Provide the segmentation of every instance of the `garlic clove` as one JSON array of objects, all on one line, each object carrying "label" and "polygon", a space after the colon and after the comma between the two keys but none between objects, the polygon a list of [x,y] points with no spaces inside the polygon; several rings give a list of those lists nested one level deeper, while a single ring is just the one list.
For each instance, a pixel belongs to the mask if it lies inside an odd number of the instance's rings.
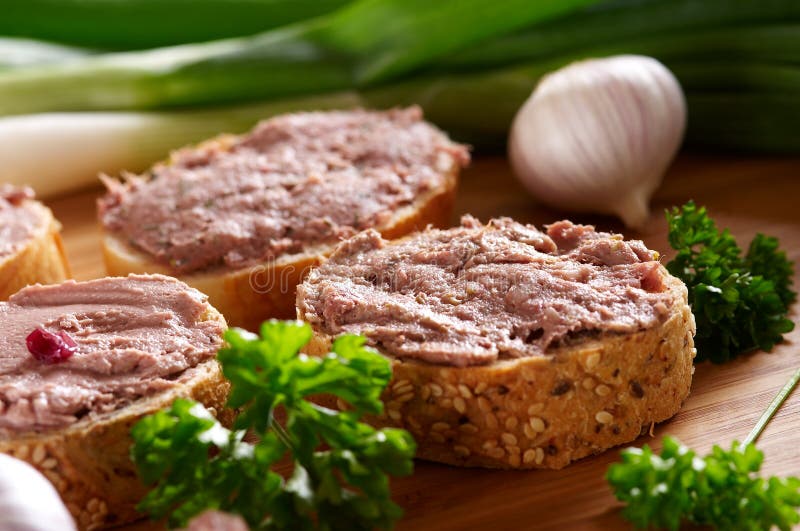
[{"label": "garlic clove", "polygon": [[626,55],[574,63],[544,77],[514,118],[509,139],[509,157],[516,175],[531,193],[546,204],[568,210],[618,215],[627,226],[642,229],[649,217],[648,203],[680,146],[685,129],[686,107],[682,91],[675,77],[660,62],[648,57]]},{"label": "garlic clove", "polygon": [[74,521],[51,483],[37,470],[27,463],[0,452],[0,529],[7,531],[74,531],[76,527]]}]

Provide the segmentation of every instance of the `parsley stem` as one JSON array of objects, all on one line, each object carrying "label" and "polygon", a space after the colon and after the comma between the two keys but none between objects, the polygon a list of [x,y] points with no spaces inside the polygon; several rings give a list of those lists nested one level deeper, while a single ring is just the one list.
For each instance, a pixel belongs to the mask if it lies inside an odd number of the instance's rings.
[{"label": "parsley stem", "polygon": [[797,369],[788,382],[783,387],[776,397],[772,401],[762,415],[754,427],[742,443],[743,446],[753,443],[758,439],[771,419],[796,386],[800,380],[800,369]]}]

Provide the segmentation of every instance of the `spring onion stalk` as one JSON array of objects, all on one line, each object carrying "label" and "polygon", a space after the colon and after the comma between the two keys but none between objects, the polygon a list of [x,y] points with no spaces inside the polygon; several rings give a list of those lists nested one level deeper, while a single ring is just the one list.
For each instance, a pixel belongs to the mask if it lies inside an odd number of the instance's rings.
[{"label": "spring onion stalk", "polygon": [[[735,31],[741,26],[768,26],[800,22],[800,3],[782,0],[618,0],[588,7],[569,16],[543,24],[460,51],[437,62],[436,68],[448,70],[473,70],[477,68],[492,68],[514,63],[529,62],[578,51],[668,35],[688,35],[692,40],[686,41],[695,53],[708,53],[714,39],[702,37],[710,30],[719,29]],[[759,35],[751,37],[774,39],[774,30],[769,26]],[[647,50],[623,50],[619,53],[634,53],[647,54]],[[790,48],[784,51],[797,61],[797,54]],[[721,51],[717,46],[713,54],[725,53],[729,50],[723,46]],[[740,46],[759,45],[758,42],[740,42]]]},{"label": "spring onion stalk", "polygon": [[792,392],[800,380],[800,369],[796,369],[789,381],[785,384],[769,405],[746,438],[740,443],[744,446],[756,442],[772,418],[777,412],[781,406]]},{"label": "spring onion stalk", "polygon": [[0,182],[32,186],[41,198],[83,188],[98,183],[98,173],[116,175],[123,171],[141,172],[156,161],[164,159],[171,150],[226,132],[235,133],[246,131],[260,119],[287,112],[313,109],[350,108],[362,105],[360,98],[354,93],[339,93],[321,97],[313,97],[218,109],[165,112],[116,112],[48,113],[0,118]]},{"label": "spring onion stalk", "polygon": [[[423,78],[365,91],[355,91],[253,104],[166,112],[51,113],[0,118],[0,181],[22,184],[30,182],[41,196],[52,195],[96,183],[99,171],[114,175],[123,170],[137,172],[164,158],[170,150],[225,132],[242,133],[259,120],[276,114],[301,110],[364,107],[379,108],[415,104],[422,105],[428,119],[449,131],[458,140],[469,142],[481,149],[501,148],[505,141],[511,121],[539,78],[560,65],[543,63],[470,75],[446,75]],[[769,83],[779,78],[774,72],[789,69],[785,65],[733,64],[724,65],[726,78],[739,81],[726,87],[726,91],[716,90],[717,80],[707,77],[701,64],[684,64],[674,69],[689,90],[687,94],[689,117],[688,139],[692,145],[775,153],[800,151],[800,132],[795,123],[800,111],[800,90]]]},{"label": "spring onion stalk", "polygon": [[351,0],[3,0],[0,21],[0,34],[56,41],[81,46],[120,50],[141,49],[250,35],[273,28],[329,13],[347,4]]},{"label": "spring onion stalk", "polygon": [[90,49],[67,46],[28,39],[6,38],[0,37],[0,72],[6,69],[61,62],[83,58],[93,53]]},{"label": "spring onion stalk", "polygon": [[532,24],[563,15],[595,0],[499,0],[490,3],[483,0],[468,0],[433,2],[429,0],[360,0],[327,16],[249,37],[155,49],[147,51],[109,54],[63,65],[30,68],[8,72],[0,76],[0,115],[53,111],[137,109],[207,104],[259,99],[268,100],[368,86],[396,78],[437,58],[474,43],[506,34]]}]

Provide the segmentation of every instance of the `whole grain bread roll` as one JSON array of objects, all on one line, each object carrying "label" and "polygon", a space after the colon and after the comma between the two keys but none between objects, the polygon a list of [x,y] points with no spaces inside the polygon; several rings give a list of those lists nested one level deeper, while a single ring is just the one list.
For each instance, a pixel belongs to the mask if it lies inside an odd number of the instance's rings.
[{"label": "whole grain bread roll", "polygon": [[430,225],[448,226],[460,170],[470,160],[466,148],[450,141],[442,132],[423,121],[419,108],[383,112],[351,111],[299,113],[269,119],[244,136],[223,136],[175,153],[168,162],[157,165],[144,176],[131,177],[123,184],[106,179],[109,191],[99,204],[105,265],[109,274],[156,273],[174,275],[207,294],[230,324],[254,330],[267,318],[292,318],[295,313],[295,288],[309,270],[334,248],[338,241],[370,227],[393,239]]},{"label": "whole grain bread roll", "polygon": [[0,338],[0,451],[31,463],[52,482],[81,529],[98,529],[122,524],[145,516],[134,509],[146,492],[130,459],[131,428],[141,417],[169,407],[177,397],[191,398],[220,413],[222,422],[230,421],[230,412],[223,409],[229,387],[215,358],[226,326],[223,316],[207,303],[206,296],[172,278],[155,275],[104,279],[25,288],[0,305],[0,322],[4,331]]},{"label": "whole grain bread roll", "polygon": [[35,200],[32,189],[0,184],[0,300],[4,300],[26,285],[38,283],[47,284],[63,281],[71,275],[60,235],[61,226],[47,207]]},{"label": "whole grain bread roll", "polygon": [[374,348],[392,362],[393,378],[383,395],[385,413],[368,420],[378,426],[396,426],[410,430],[418,443],[417,457],[455,465],[501,468],[561,468],[573,461],[635,439],[645,428],[674,416],[689,393],[692,375],[694,320],[687,302],[687,288],[657,261],[657,254],[640,243],[564,221],[549,225],[546,232],[505,219],[495,219],[485,225],[467,216],[458,229],[426,231],[391,243],[370,230],[342,243],[298,288],[298,318],[310,322],[316,335],[306,351],[310,354],[325,354],[334,338],[343,333],[363,334]]}]

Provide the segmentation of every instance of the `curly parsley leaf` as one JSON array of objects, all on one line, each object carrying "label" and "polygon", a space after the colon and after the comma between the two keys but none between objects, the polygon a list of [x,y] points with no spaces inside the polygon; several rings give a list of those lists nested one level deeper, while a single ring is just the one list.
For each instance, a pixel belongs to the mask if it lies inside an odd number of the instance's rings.
[{"label": "curly parsley leaf", "polygon": [[702,458],[672,437],[664,437],[662,454],[656,455],[646,444],[642,449],[632,448],[621,451],[622,462],[611,465],[606,475],[617,498],[627,504],[622,515],[640,528],[654,527],[677,530],[683,521],[725,529],[767,530],[773,527],[788,531],[800,521],[797,509],[800,505],[800,479],[793,477],[783,479],[777,477],[763,478],[758,476],[764,455],[752,444],[743,445],[733,442],[729,451],[715,445],[710,454]]},{"label": "curly parsley leaf", "polygon": [[[146,417],[134,426],[132,456],[145,483],[156,487],[142,500],[139,508],[157,519],[169,515],[170,526],[184,526],[190,518],[209,508],[240,514],[253,529],[389,529],[403,512],[391,501],[388,476],[411,474],[415,443],[408,432],[397,429],[375,429],[359,421],[361,414],[382,412],[380,394],[392,376],[389,361],[364,346],[364,338],[346,335],[336,340],[327,356],[313,357],[297,353],[312,338],[309,326],[298,322],[268,321],[262,325],[261,337],[234,328],[226,332],[227,347],[218,354],[224,373],[232,384],[228,406],[240,409],[232,431],[222,426],[198,403],[178,399],[170,409]],[[335,396],[352,406],[348,411],[333,411],[307,400],[322,393]],[[294,469],[287,480],[270,468],[289,453]],[[243,435],[250,430],[258,436],[258,443],[245,442]],[[286,418],[282,425],[277,417]]]},{"label": "curly parsley leaf", "polygon": [[788,307],[797,297],[791,288],[793,271],[791,263],[784,252],[778,250],[778,240],[759,234],[754,238],[745,257],[728,229],[720,231],[703,207],[698,207],[691,201],[680,208],[676,207],[667,212],[669,244],[677,251],[675,258],[666,265],[671,273],[684,281],[689,291],[689,301],[697,322],[696,344],[698,361],[709,360],[716,363],[723,363],[742,353],[756,349],[769,350],[782,339],[782,335],[792,330],[795,324],[787,318]]}]

